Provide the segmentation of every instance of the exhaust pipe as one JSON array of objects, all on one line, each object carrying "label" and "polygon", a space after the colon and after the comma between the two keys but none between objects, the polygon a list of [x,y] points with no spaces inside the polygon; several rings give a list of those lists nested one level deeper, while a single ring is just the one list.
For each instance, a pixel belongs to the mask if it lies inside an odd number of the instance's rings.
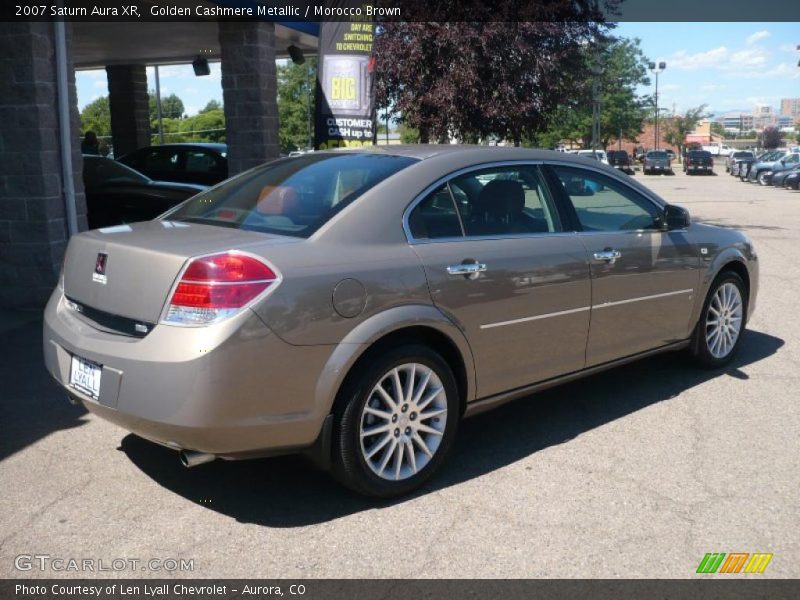
[{"label": "exhaust pipe", "polygon": [[179,453],[180,460],[184,467],[189,468],[213,461],[216,459],[216,455],[188,450],[181,450]]}]

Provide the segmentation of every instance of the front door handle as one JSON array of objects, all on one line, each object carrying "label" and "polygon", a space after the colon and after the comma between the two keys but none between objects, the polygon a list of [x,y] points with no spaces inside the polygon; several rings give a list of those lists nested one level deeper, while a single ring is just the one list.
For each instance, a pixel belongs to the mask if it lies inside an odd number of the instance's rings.
[{"label": "front door handle", "polygon": [[466,278],[473,279],[477,277],[479,273],[485,272],[487,268],[486,264],[477,262],[466,262],[464,263],[447,266],[446,270],[450,276],[465,276]]},{"label": "front door handle", "polygon": [[602,251],[594,252],[593,257],[595,261],[601,262],[605,262],[609,264],[614,264],[614,262],[622,256],[621,252],[619,250],[611,249],[607,248]]}]

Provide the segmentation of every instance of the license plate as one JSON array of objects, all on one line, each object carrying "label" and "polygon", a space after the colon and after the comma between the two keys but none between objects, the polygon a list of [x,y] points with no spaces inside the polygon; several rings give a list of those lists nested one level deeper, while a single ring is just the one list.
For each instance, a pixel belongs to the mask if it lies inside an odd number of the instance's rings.
[{"label": "license plate", "polygon": [[99,398],[100,385],[102,370],[102,366],[82,358],[76,356],[72,356],[71,366],[70,385],[95,399]]}]

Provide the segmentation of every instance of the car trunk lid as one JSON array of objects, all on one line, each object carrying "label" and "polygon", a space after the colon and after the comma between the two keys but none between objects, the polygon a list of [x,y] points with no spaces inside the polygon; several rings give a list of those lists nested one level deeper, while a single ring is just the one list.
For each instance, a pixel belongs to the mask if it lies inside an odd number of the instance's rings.
[{"label": "car trunk lid", "polygon": [[229,250],[242,250],[255,245],[288,243],[300,241],[293,238],[215,226],[161,220],[157,220],[84,232],[73,237],[68,246],[64,267],[64,293],[71,300],[96,310],[123,317],[153,323],[158,321],[176,279],[187,260],[192,257]]}]

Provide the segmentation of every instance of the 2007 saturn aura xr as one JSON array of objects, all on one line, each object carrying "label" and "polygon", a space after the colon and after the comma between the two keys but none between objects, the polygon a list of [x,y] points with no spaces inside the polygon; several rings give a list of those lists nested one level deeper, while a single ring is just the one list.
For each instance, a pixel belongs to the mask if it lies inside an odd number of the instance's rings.
[{"label": "2007 saturn aura xr", "polygon": [[407,493],[437,471],[452,447],[460,419],[548,386],[658,352],[683,349],[712,369],[728,363],[737,351],[758,290],[758,261],[751,242],[740,232],[691,222],[685,209],[669,204],[631,178],[601,163],[560,153],[513,148],[422,146],[319,152],[272,162],[234,177],[190,199],[155,220],[86,232],[70,239],[60,282],[45,311],[44,348],[47,368],[73,399],[94,413],[142,437],[178,450],[184,464],[297,452],[311,453],[345,484],[361,493],[385,497]]}]

